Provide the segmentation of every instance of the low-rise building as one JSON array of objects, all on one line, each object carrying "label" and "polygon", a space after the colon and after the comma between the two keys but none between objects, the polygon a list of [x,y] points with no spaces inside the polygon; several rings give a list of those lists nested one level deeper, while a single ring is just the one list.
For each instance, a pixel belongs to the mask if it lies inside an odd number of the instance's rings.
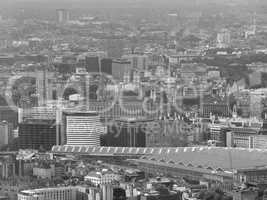
[{"label": "low-rise building", "polygon": [[241,190],[239,191],[234,191],[233,194],[233,200],[256,200],[258,196],[258,192],[257,191],[249,190]]},{"label": "low-rise building", "polygon": [[50,179],[54,176],[54,172],[52,168],[36,167],[34,167],[33,170],[33,176],[35,176],[39,178],[46,179]]},{"label": "low-rise building", "polygon": [[15,162],[13,158],[12,157],[12,156],[7,155],[5,156],[1,156],[0,159],[0,179],[5,179],[15,176]]},{"label": "low-rise building", "polygon": [[84,178],[85,181],[89,181],[90,182],[94,185],[97,186],[103,184],[110,184],[114,182],[119,181],[121,179],[120,175],[119,175],[112,173],[104,173],[96,172],[92,172],[90,173],[86,176]]},{"label": "low-rise building", "polygon": [[54,200],[76,200],[76,196],[77,188],[73,187],[61,187],[57,188],[44,188],[40,189],[28,190],[21,191],[18,195],[18,200],[47,200],[45,199]]}]

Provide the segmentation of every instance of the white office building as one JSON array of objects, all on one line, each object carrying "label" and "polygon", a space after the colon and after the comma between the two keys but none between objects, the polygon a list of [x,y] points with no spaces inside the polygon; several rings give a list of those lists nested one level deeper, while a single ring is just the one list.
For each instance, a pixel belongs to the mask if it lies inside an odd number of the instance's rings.
[{"label": "white office building", "polygon": [[65,125],[66,141],[67,145],[87,145],[100,146],[100,135],[104,133],[104,127],[100,121],[100,116],[95,112],[64,112]]},{"label": "white office building", "polygon": [[25,190],[18,193],[18,200],[48,200],[46,199],[53,200],[76,200],[76,196],[77,188],[73,187],[59,187],[57,188],[46,188],[30,190]]}]

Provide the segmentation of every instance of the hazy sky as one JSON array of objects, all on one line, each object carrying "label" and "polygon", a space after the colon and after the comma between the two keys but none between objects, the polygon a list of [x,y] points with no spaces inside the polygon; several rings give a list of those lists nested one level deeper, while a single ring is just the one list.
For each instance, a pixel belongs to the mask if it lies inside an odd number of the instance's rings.
[{"label": "hazy sky", "polygon": [[234,2],[240,3],[249,2],[254,3],[257,1],[261,2],[265,2],[267,0],[0,0],[0,3],[3,4],[23,3],[34,3],[32,4],[41,3],[47,3],[45,4],[52,3],[56,4],[61,3],[75,3],[73,4],[83,3],[85,4],[96,3],[100,4],[104,2],[109,4],[113,4],[116,3],[116,4],[120,3],[124,4],[129,3],[151,3],[155,4],[160,3],[160,4],[177,3],[187,3],[196,2],[196,1],[201,4],[202,3],[211,3],[215,2],[217,3]]},{"label": "hazy sky", "polygon": [[223,9],[224,5],[230,6],[234,6],[238,9],[241,5],[249,8],[256,7],[263,8],[262,4],[267,4],[267,0],[0,0],[0,12],[5,13],[9,12],[10,10],[14,11],[18,9],[26,9],[35,11],[40,10],[44,10],[48,9],[51,10],[59,8],[72,9],[81,9],[106,8],[142,8],[153,8],[157,7],[162,9],[166,8],[171,9],[183,9],[183,6],[187,6],[192,7],[196,9],[209,7],[215,5]]}]

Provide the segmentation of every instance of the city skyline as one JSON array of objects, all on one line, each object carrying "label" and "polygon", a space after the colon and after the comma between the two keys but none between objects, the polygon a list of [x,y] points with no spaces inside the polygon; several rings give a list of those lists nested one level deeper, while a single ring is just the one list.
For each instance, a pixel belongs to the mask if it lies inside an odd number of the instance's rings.
[{"label": "city skyline", "polygon": [[265,1],[239,0],[121,0],[11,0],[0,2],[0,199],[7,200],[267,200],[267,18]]}]

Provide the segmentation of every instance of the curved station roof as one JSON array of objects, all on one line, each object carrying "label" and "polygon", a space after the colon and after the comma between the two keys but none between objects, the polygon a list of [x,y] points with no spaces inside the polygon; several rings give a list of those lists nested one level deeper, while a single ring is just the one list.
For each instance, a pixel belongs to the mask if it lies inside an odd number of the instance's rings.
[{"label": "curved station roof", "polygon": [[167,165],[180,168],[195,168],[201,170],[208,170],[220,172],[227,172],[227,171],[231,172],[235,169],[262,169],[267,168],[267,150],[256,149],[234,148],[208,147],[187,147],[167,148],[169,147],[155,148],[149,147],[145,148],[123,147],[110,147],[88,146],[64,146],[55,146],[51,149],[53,153],[64,154],[79,154],[83,155],[106,156],[123,156],[140,155],[140,161],[150,163],[158,164]]}]

